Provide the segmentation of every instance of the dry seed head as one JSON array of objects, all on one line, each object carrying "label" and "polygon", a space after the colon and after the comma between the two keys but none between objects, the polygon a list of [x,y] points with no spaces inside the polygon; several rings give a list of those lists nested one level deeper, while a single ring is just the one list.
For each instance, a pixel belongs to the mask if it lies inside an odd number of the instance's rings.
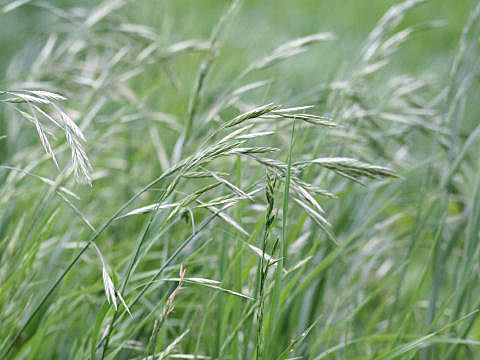
[{"label": "dry seed head", "polygon": [[255,70],[259,70],[270,66],[280,61],[287,59],[296,55],[302,53],[307,50],[309,45],[311,45],[315,43],[333,40],[335,38],[332,33],[326,32],[328,33],[320,33],[314,34],[301,38],[296,39],[288,42],[282,45],[275,49],[273,53],[252,64],[247,71],[248,72]]},{"label": "dry seed head", "polygon": [[272,103],[271,103],[256,108],[249,111],[236,117],[229,122],[225,125],[226,128],[234,126],[239,124],[249,119],[256,118],[257,118],[274,110],[279,108],[279,106]]},{"label": "dry seed head", "polygon": [[186,273],[186,269],[184,269],[183,264],[181,264],[179,272],[179,281],[177,286],[174,290],[170,295],[167,302],[167,309],[165,315],[166,318],[174,309],[174,307],[173,302],[176,296],[183,288],[182,286],[184,282],[184,278]]},{"label": "dry seed head", "polygon": [[102,274],[104,286],[105,291],[107,300],[109,303],[112,302],[115,309],[116,311],[117,309],[117,305],[116,301],[115,290],[113,282],[110,277],[104,265],[102,268]]},{"label": "dry seed head", "polygon": [[[24,112],[20,109],[16,108],[23,117],[34,123],[42,145],[46,153],[50,155],[57,168],[60,168],[48,139],[46,128],[42,125],[37,117],[37,112],[53,124],[63,130],[71,153],[73,168],[76,179],[81,182],[85,182],[91,185],[91,176],[90,178],[91,165],[81,142],[86,140],[81,130],[75,123],[54,101],[61,101],[67,99],[61,95],[49,91],[39,90],[25,90],[21,91],[0,91],[0,95],[9,95],[14,97],[2,100],[3,102],[14,103],[25,103],[29,105],[31,110],[31,114]],[[40,106],[51,106],[55,111],[52,115],[41,109]]]},{"label": "dry seed head", "polygon": [[378,49],[382,44],[388,35],[403,19],[408,10],[426,1],[427,0],[407,0],[403,2],[395,5],[390,8],[381,19],[372,31],[369,36],[366,44],[362,51],[363,55],[363,60],[366,61],[370,60],[376,53]]},{"label": "dry seed head", "polygon": [[333,158],[320,158],[309,161],[312,163],[318,164],[324,167],[335,171],[342,175],[346,175],[355,178],[362,176],[373,178],[392,178],[399,177],[388,168],[369,164],[352,158],[335,157]]}]

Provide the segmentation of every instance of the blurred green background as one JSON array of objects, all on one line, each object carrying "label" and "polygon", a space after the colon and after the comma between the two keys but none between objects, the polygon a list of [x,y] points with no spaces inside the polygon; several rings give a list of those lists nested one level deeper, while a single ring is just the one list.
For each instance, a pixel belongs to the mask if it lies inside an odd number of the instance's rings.
[{"label": "blurred green background", "polygon": [[[339,40],[327,45],[328,51],[323,48],[304,57],[302,61],[291,62],[282,69],[296,76],[290,83],[302,88],[307,84],[326,77],[341,64],[348,61],[350,54],[359,48],[367,35],[388,8],[397,1],[391,0],[299,0],[293,1],[285,0],[269,1],[245,0],[240,12],[230,27],[230,37],[222,51],[230,61],[220,61],[223,71],[227,73],[247,63],[263,49],[267,52],[287,40],[322,31],[333,31]],[[437,19],[446,20],[446,25],[440,29],[417,33],[396,59],[401,70],[417,73],[439,72],[449,63],[441,60],[446,56],[452,57],[455,46],[473,3],[471,0],[431,0],[408,14],[401,27],[422,23]],[[160,35],[167,36],[166,42],[194,38],[207,38],[226,5],[225,1],[164,0],[160,1],[136,1],[129,4],[127,12],[129,21],[150,26],[158,30]],[[57,20],[55,15],[48,11],[28,3],[10,12],[0,14],[1,29],[0,42],[2,46],[0,54],[0,67],[3,75],[9,62],[16,53],[26,46],[35,48],[43,45]],[[80,5],[74,1],[51,1],[50,3],[60,8],[70,8]],[[97,3],[93,1],[82,1],[82,6]]]}]

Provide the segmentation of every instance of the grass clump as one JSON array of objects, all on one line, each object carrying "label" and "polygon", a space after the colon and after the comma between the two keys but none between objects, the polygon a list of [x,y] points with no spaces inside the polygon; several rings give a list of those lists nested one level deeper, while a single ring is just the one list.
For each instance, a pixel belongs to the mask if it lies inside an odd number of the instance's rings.
[{"label": "grass clump", "polygon": [[[383,9],[376,26],[367,29],[363,43],[348,44],[347,55],[338,62],[343,34],[310,27],[285,41],[278,33],[259,47],[241,45],[245,38],[242,26],[258,27],[258,5],[234,1],[194,16],[191,26],[200,26],[198,33],[176,24],[180,18],[176,5],[107,0],[100,4],[69,5],[65,2],[17,1],[4,4],[2,17],[45,14],[45,34],[11,59],[0,88],[0,97],[0,309],[0,354],[2,358],[169,359],[444,359],[474,358],[479,354],[477,260],[479,225],[479,173],[475,93],[478,76],[478,31],[480,27],[480,5],[475,5],[461,29],[430,14],[422,17],[421,8],[438,9],[438,5],[418,0],[401,1],[384,10],[384,4],[372,2],[372,9]],[[449,29],[458,31],[457,50],[447,49],[440,56],[444,72],[406,71],[398,61],[403,52],[416,59],[408,44]],[[320,5],[288,4],[308,18]],[[315,70],[307,82],[298,80],[303,73]]]}]

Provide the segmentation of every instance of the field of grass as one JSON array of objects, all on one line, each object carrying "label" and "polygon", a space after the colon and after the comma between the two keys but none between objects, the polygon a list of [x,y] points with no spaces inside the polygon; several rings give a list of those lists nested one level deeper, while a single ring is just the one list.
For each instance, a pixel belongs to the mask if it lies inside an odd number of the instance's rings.
[{"label": "field of grass", "polygon": [[480,2],[471,0],[278,0],[72,1],[12,0],[0,2],[0,211],[0,359],[350,359],[480,359],[480,172],[479,143]]}]

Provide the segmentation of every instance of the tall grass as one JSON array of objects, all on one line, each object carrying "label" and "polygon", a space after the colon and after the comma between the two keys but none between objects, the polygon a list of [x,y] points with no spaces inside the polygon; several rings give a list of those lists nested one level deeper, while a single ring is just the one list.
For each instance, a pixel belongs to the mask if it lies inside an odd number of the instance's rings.
[{"label": "tall grass", "polygon": [[[228,3],[204,37],[181,38],[167,30],[172,16],[166,12],[163,27],[137,22],[142,8],[135,2],[108,0],[72,8],[39,1],[15,1],[3,5],[4,17],[26,8],[50,15],[49,32],[33,53],[25,50],[12,59],[0,92],[0,321],[0,354],[2,358],[145,359],[458,359],[479,357],[478,306],[479,170],[475,94],[479,72],[480,5],[474,6],[458,40],[458,49],[441,58],[449,70],[436,76],[398,73],[397,59],[420,32],[435,32],[452,25],[435,18],[412,24],[404,20],[426,5],[424,0],[406,0],[390,7],[340,67],[332,64],[333,74],[306,87],[294,83],[295,93],[288,92],[291,65],[330,56],[342,37],[326,30],[255,49],[240,59],[228,53],[243,34],[239,30],[251,3],[234,0]],[[227,62],[234,63],[232,75],[221,70]]]}]

